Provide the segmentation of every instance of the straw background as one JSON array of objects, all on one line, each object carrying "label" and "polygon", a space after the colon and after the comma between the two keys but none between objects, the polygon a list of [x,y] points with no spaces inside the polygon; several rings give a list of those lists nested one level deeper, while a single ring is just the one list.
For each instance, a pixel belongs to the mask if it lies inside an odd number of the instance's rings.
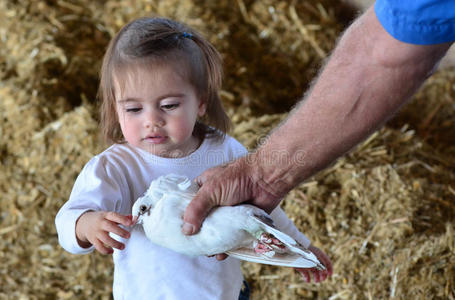
[{"label": "straw background", "polygon": [[[201,31],[222,53],[225,65],[225,80],[221,96],[235,126],[232,134],[251,150],[275,126],[286,117],[286,113],[302,95],[335,45],[338,37],[358,12],[345,2],[331,0],[294,1],[266,0],[204,1],[198,0],[134,1],[42,0],[0,0],[0,257],[0,299],[112,299],[112,258],[98,253],[78,257],[65,252],[58,244],[54,222],[55,214],[68,197],[77,174],[91,157],[106,148],[99,139],[96,94],[101,58],[110,39],[125,23],[134,18],[154,14],[177,19]],[[305,283],[294,270],[247,263],[243,264],[244,274],[252,289],[252,299],[455,299],[455,70],[450,66],[437,71],[393,120],[348,154],[292,191],[281,204],[300,229],[319,247],[325,250],[333,260],[335,272],[329,280],[321,284]]]}]

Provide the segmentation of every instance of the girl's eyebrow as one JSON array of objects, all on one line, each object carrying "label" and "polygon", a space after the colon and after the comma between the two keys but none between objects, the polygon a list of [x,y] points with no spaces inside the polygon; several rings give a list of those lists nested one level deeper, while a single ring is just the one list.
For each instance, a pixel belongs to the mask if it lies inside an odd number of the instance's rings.
[{"label": "girl's eyebrow", "polygon": [[125,98],[127,99],[123,99],[116,101],[119,103],[131,102],[136,101],[141,101],[140,99],[136,98]]},{"label": "girl's eyebrow", "polygon": [[167,98],[181,98],[185,96],[185,94],[181,93],[170,93],[168,94],[163,95],[159,97],[158,96],[158,100],[161,100]]},{"label": "girl's eyebrow", "polygon": [[[185,94],[181,93],[167,93],[169,94],[165,94],[158,97],[157,100],[159,101],[166,98],[181,98],[185,96]],[[143,100],[139,98],[128,97],[130,98],[123,99],[116,101],[119,103],[131,102],[135,101],[138,102],[142,102]]]}]

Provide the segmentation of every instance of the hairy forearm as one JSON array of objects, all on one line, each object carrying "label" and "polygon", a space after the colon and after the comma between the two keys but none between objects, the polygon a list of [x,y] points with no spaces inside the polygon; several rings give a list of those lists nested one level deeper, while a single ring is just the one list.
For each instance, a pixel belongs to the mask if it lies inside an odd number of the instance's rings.
[{"label": "hairy forearm", "polygon": [[379,23],[372,8],[362,16],[346,31],[307,97],[298,105],[283,124],[271,134],[267,141],[250,157],[256,178],[265,190],[277,196],[282,196],[296,185],[323,168],[348,151],[384,123],[416,90],[431,73],[434,67],[450,46],[446,44],[430,46],[419,46],[402,43],[389,36]]}]

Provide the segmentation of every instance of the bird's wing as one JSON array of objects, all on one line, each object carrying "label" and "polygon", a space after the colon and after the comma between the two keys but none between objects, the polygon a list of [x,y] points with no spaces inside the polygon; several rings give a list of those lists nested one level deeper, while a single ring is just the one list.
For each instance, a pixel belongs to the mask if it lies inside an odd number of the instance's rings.
[{"label": "bird's wing", "polygon": [[247,261],[258,263],[280,266],[299,268],[311,268],[315,267],[318,268],[325,269],[323,265],[318,262],[316,257],[316,262],[305,258],[300,255],[293,253],[275,253],[274,257],[269,257],[256,253],[253,249],[244,247],[238,249],[227,251],[226,254],[235,258]]},{"label": "bird's wing", "polygon": [[272,235],[283,243],[290,251],[283,253],[275,253],[275,255],[271,257],[256,253],[253,249],[247,248],[241,248],[233,250],[227,252],[228,255],[244,260],[253,262],[274,265],[301,268],[311,268],[315,267],[323,270],[325,268],[313,253],[299,245],[293,238],[275,228],[273,224],[273,220],[266,214],[258,214],[256,213],[251,215],[251,218],[266,232]]}]

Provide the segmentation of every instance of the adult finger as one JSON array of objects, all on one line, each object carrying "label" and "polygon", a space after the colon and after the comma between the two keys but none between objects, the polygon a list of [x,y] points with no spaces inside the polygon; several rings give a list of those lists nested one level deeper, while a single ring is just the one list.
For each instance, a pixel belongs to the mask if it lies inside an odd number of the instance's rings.
[{"label": "adult finger", "polygon": [[196,183],[200,186],[204,186],[203,185],[208,179],[213,177],[214,176],[219,172],[219,170],[224,168],[224,166],[219,166],[212,168],[208,169],[201,174],[195,179]]},{"label": "adult finger", "polygon": [[203,185],[196,195],[189,204],[186,209],[184,215],[184,224],[182,227],[182,232],[186,235],[191,235],[196,233],[199,231],[203,221],[210,211],[215,205],[212,201],[211,194],[208,189],[206,189]]}]

